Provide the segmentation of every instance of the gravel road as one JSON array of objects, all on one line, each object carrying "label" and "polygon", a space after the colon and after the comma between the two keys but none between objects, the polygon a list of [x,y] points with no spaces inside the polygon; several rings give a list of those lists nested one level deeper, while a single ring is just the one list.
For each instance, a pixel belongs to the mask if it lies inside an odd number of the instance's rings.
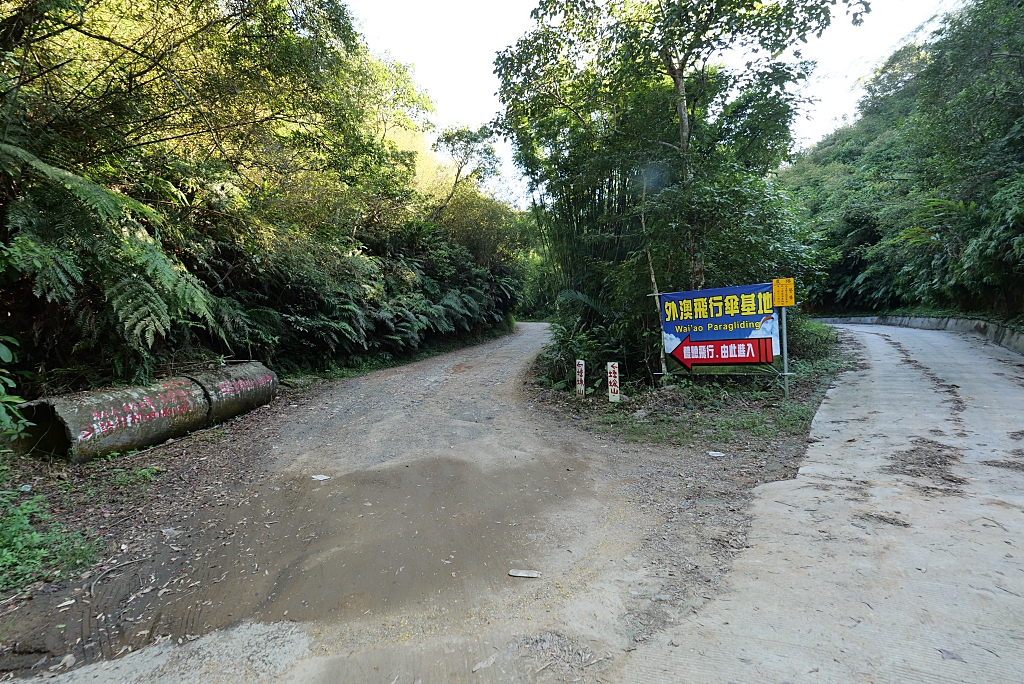
[{"label": "gravel road", "polygon": [[[274,681],[388,681],[520,681],[545,663],[540,657],[557,652],[568,669],[627,647],[630,639],[615,628],[625,609],[620,587],[628,584],[642,601],[662,583],[644,579],[644,561],[636,555],[655,518],[631,503],[614,460],[635,452],[601,437],[572,431],[534,407],[524,386],[528,369],[547,337],[546,324],[520,324],[512,335],[473,348],[328,386],[276,411],[264,427],[249,424],[249,431],[269,433],[274,465],[208,524],[194,525],[195,564],[162,602],[133,620],[141,644],[153,643],[166,628],[171,638],[116,660],[92,663],[61,676],[68,681]],[[540,571],[538,579],[509,577],[511,568]]]}]

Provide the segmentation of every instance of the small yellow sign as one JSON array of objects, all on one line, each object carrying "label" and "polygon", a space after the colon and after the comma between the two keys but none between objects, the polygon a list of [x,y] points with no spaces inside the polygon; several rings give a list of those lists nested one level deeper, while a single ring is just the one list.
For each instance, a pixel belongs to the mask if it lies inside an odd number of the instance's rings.
[{"label": "small yellow sign", "polygon": [[775,306],[784,307],[795,306],[795,284],[793,278],[784,278],[780,279],[773,279],[772,283],[773,289],[773,302]]}]

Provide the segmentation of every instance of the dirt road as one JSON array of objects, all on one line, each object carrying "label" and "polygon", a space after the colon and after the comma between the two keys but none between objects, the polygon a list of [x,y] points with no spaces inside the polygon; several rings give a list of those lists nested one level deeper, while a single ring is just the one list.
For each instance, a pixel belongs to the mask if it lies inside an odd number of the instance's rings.
[{"label": "dirt road", "polygon": [[[1020,549],[1024,544],[1024,366],[1019,356],[972,338],[947,333],[853,326],[847,332],[864,343],[865,365],[842,376],[815,419],[811,448],[797,480],[786,479],[806,444],[737,445],[729,455],[695,448],[647,448],[581,431],[539,409],[523,386],[528,365],[547,336],[543,325],[524,324],[513,335],[475,348],[330,386],[232,428],[266,443],[271,465],[250,483],[216,495],[224,505],[183,517],[172,535],[154,534],[154,558],[100,584],[108,597],[54,610],[53,620],[81,622],[81,638],[115,659],[89,663],[59,677],[71,682],[516,682],[520,681],[815,682],[1012,681],[1023,670],[1019,617],[1024,594]],[[509,578],[510,568],[541,571],[538,579]]]},{"label": "dirt road", "polygon": [[[101,627],[100,647],[110,656],[157,642],[155,646],[116,660],[90,664],[66,675],[69,681],[240,681],[283,676],[286,681],[522,681],[544,663],[542,656],[558,651],[565,671],[598,659],[594,674],[610,665],[605,652],[621,653],[636,635],[621,632],[621,616],[662,588],[662,580],[647,577],[646,562],[636,554],[656,519],[630,499],[634,449],[571,430],[536,411],[523,390],[527,370],[547,337],[546,324],[520,324],[513,335],[478,347],[330,386],[247,427],[254,439],[267,431],[275,464],[250,487],[224,497],[231,505],[178,522],[175,535],[161,537],[155,566],[186,564],[169,584],[159,572],[139,571],[131,595],[137,605],[116,604],[118,639],[109,638],[103,626],[116,627],[96,605],[74,606],[89,629]],[[541,571],[538,580],[509,577],[512,568]],[[109,593],[125,594],[128,584]]]}]

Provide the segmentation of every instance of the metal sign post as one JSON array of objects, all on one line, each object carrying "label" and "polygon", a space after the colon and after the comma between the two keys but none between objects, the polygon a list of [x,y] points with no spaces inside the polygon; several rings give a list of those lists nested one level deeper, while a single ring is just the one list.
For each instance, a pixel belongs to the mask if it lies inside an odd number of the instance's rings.
[{"label": "metal sign post", "polygon": [[781,320],[782,326],[781,330],[782,338],[782,345],[784,372],[784,396],[787,401],[789,398],[789,391],[788,380],[789,376],[788,353],[787,330],[787,307],[781,307]]},{"label": "metal sign post", "polygon": [[781,279],[774,279],[772,283],[773,299],[775,305],[781,308],[781,323],[782,347],[784,371],[784,396],[788,401],[789,395],[788,379],[790,375],[788,361],[787,318],[787,308],[795,305],[795,282],[793,278],[785,278]]}]

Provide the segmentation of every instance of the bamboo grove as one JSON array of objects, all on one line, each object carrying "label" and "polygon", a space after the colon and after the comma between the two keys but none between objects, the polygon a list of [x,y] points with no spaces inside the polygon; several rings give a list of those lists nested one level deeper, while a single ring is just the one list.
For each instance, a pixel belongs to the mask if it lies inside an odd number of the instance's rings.
[{"label": "bamboo grove", "polygon": [[[613,356],[624,360],[626,376],[652,383],[659,371],[660,315],[652,293],[756,282],[785,275],[806,282],[819,276],[809,236],[772,174],[788,159],[792,143],[790,127],[799,106],[795,88],[811,65],[783,58],[787,50],[810,36],[821,34],[836,13],[858,21],[867,3],[836,3],[829,0],[767,3],[750,0],[683,2],[544,0],[534,12],[535,28],[496,60],[503,104],[502,130],[515,141],[518,159],[534,188],[542,254],[548,267],[546,297],[531,295],[530,302],[544,303],[561,318],[547,373],[555,380],[569,377],[574,357],[599,363]],[[744,64],[727,66],[725,55],[745,55]]]}]

